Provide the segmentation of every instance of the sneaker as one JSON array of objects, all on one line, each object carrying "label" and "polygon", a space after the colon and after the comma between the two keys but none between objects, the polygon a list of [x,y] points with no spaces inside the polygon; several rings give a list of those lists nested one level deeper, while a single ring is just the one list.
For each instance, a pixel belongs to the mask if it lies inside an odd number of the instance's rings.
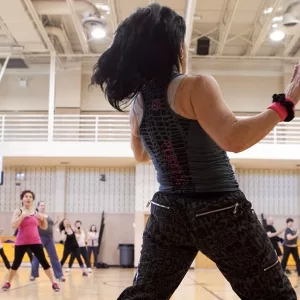
[{"label": "sneaker", "polygon": [[70,272],[70,268],[67,268],[66,271],[68,274]]},{"label": "sneaker", "polygon": [[60,282],[65,282],[66,280],[63,276],[58,279]]},{"label": "sneaker", "polygon": [[92,269],[90,268],[87,269],[88,273],[92,273]]},{"label": "sneaker", "polygon": [[30,281],[35,281],[36,278],[32,276],[30,277]]},{"label": "sneaker", "polygon": [[52,285],[52,289],[56,292],[59,292],[60,290],[60,289],[57,283],[53,283]]},{"label": "sneaker", "polygon": [[6,282],[2,288],[3,291],[6,291],[10,289],[11,285],[9,282]]},{"label": "sneaker", "polygon": [[82,276],[88,276],[87,272],[84,271],[82,274]]}]

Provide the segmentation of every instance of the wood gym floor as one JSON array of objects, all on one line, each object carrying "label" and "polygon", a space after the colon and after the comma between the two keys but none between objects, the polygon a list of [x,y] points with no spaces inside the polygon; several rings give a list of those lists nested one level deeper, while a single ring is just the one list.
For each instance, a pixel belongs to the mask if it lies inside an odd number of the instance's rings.
[{"label": "wood gym floor", "polygon": [[[93,271],[93,274],[89,274],[89,277],[82,277],[80,270],[77,268],[72,269],[71,273],[66,276],[67,281],[64,283],[60,283],[61,291],[57,293],[52,292],[51,286],[41,269],[40,278],[33,282],[29,282],[30,268],[26,267],[21,267],[19,272],[13,283],[10,291],[4,292],[0,291],[0,299],[3,300],[46,300],[50,299],[65,300],[116,300],[124,288],[131,284],[135,269],[118,269],[114,268],[106,269],[100,269]],[[204,269],[202,270],[193,270],[189,271],[182,283],[171,299],[174,300],[235,300],[239,299],[233,292],[230,286],[223,277],[220,272],[214,269]],[[295,273],[289,277],[293,285],[296,289],[298,295],[300,295],[300,288],[297,287],[300,281]],[[1,283],[4,282],[7,275],[7,271],[4,267],[0,267],[0,277]]]}]

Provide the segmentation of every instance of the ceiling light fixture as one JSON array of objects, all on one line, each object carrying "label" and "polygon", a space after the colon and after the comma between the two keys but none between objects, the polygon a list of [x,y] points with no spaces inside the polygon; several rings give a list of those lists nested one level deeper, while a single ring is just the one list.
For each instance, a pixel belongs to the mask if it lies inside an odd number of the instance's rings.
[{"label": "ceiling light fixture", "polygon": [[91,32],[91,36],[96,39],[100,39],[105,37],[106,35],[106,30],[105,32],[104,28],[102,28],[99,26],[97,27],[95,27]]},{"label": "ceiling light fixture", "polygon": [[275,30],[277,31],[273,31],[270,35],[271,40],[276,41],[280,41],[284,39],[285,35],[285,33],[284,32],[280,30]]},{"label": "ceiling light fixture", "polygon": [[99,15],[95,15],[97,14],[93,15],[84,16],[82,23],[84,27],[90,34],[94,39],[101,39],[105,37],[106,36],[107,24],[106,20],[101,17],[103,16]]},{"label": "ceiling light fixture", "polygon": [[267,15],[271,13],[272,13],[273,9],[274,8],[270,7],[264,10],[264,14]]},{"label": "ceiling light fixture", "polygon": [[273,28],[277,28],[278,27],[278,23],[277,25],[276,23],[272,25]]}]

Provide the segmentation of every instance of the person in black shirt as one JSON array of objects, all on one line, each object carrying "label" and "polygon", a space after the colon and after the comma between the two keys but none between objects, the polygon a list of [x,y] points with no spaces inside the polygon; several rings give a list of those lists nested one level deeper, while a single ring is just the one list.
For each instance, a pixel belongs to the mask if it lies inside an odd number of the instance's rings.
[{"label": "person in black shirt", "polygon": [[292,254],[297,268],[298,276],[300,276],[300,263],[297,243],[299,234],[300,233],[299,229],[295,230],[293,227],[293,222],[295,221],[291,218],[288,218],[286,222],[287,223],[287,227],[285,230],[283,246],[284,245],[283,250],[284,248],[284,250],[282,262],[281,261],[282,268],[285,272],[287,263],[290,254]]},{"label": "person in black shirt", "polygon": [[280,260],[282,259],[282,253],[278,243],[283,240],[279,238],[279,235],[284,232],[284,229],[277,231],[276,230],[273,225],[274,225],[274,218],[270,217],[269,217],[267,221],[267,225],[266,230],[268,235],[275,250]]}]

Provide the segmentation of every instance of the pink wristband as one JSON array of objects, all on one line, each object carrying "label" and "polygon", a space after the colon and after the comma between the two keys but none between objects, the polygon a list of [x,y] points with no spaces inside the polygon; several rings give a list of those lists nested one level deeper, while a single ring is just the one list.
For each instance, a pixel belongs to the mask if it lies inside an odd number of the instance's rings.
[{"label": "pink wristband", "polygon": [[271,109],[275,111],[279,116],[282,122],[283,121],[287,118],[288,113],[285,107],[279,103],[278,102],[274,102],[267,108],[270,109]]},{"label": "pink wristband", "polygon": [[[278,102],[274,102],[267,108],[273,110],[278,114],[281,119],[281,121],[284,121],[288,115],[288,113],[285,107]],[[294,103],[291,99],[287,98],[286,97],[286,102],[290,102]],[[294,109],[295,105],[293,108]]]}]

